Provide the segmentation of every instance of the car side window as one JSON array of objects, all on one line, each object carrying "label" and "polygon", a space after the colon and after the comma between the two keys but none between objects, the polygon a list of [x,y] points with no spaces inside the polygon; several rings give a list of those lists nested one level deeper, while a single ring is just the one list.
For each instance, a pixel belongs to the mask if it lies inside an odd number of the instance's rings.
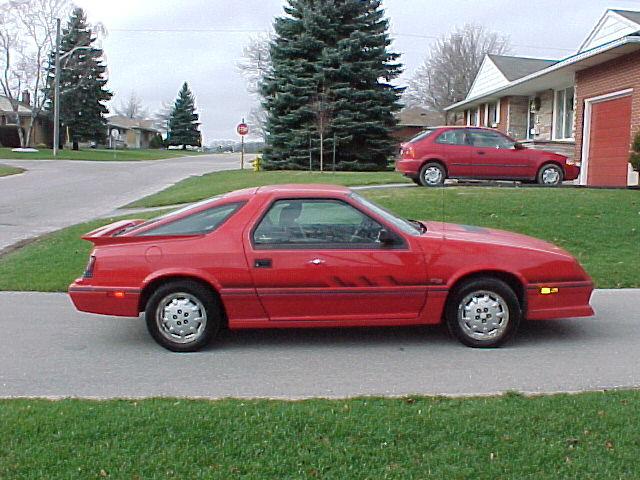
[{"label": "car side window", "polygon": [[202,234],[211,232],[236,211],[243,203],[234,202],[215,206],[211,208],[197,212],[139,233],[140,236],[169,235],[177,235]]},{"label": "car side window", "polygon": [[443,132],[436,138],[435,142],[438,143],[458,145],[466,145],[465,129],[451,129]]},{"label": "car side window", "polygon": [[470,134],[472,141],[472,145],[475,146],[493,148],[513,148],[514,142],[500,134],[499,133],[487,130],[472,130]]},{"label": "car side window", "polygon": [[381,224],[347,203],[339,200],[327,199],[282,199],[274,202],[253,231],[252,239],[255,246],[265,248],[347,248],[351,247],[362,248],[376,248],[382,245],[379,239],[380,233],[384,228]]}]

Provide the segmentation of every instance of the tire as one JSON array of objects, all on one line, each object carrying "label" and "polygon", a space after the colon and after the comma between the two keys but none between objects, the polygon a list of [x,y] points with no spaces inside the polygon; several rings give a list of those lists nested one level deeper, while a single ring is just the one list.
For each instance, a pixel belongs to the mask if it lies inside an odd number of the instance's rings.
[{"label": "tire", "polygon": [[478,348],[495,348],[506,342],[516,331],[521,320],[522,312],[518,299],[513,290],[507,284],[500,280],[488,277],[481,277],[464,282],[454,290],[447,303],[445,318],[451,333],[465,345]]},{"label": "tire", "polygon": [[207,288],[200,284],[192,281],[176,281],[161,286],[152,294],[147,303],[145,311],[145,319],[148,331],[157,343],[169,350],[177,352],[190,352],[198,350],[206,345],[217,335],[221,325],[221,311],[218,301]]},{"label": "tire", "polygon": [[418,178],[420,185],[433,187],[438,186],[442,186],[446,178],[446,173],[443,167],[438,163],[434,162],[430,162],[422,166],[419,172],[419,176]]},{"label": "tire", "polygon": [[418,178],[411,178],[412,182],[419,186],[421,185],[420,179]]},{"label": "tire", "polygon": [[553,186],[561,184],[563,180],[563,171],[558,165],[549,163],[542,166],[539,170],[537,174],[536,179],[537,183],[542,185]]}]

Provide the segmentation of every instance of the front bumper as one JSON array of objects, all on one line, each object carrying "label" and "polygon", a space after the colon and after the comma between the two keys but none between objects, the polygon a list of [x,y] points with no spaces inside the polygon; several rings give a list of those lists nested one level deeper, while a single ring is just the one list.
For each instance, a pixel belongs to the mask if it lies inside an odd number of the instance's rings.
[{"label": "front bumper", "polygon": [[578,178],[580,173],[580,167],[579,167],[575,165],[564,165],[564,180],[574,180]]},{"label": "front bumper", "polygon": [[[589,281],[583,282],[569,282],[549,283],[533,285],[528,286],[526,290],[527,313],[526,318],[530,320],[544,320],[548,319],[590,316],[595,313],[589,303],[590,298],[593,290],[593,284]],[[541,294],[541,288],[557,289],[557,292],[548,294]]]},{"label": "front bumper", "polygon": [[141,292],[139,288],[123,287],[99,287],[79,284],[77,280],[69,286],[68,293],[75,307],[80,311],[91,313],[116,316],[135,317],[139,316],[139,300]]}]

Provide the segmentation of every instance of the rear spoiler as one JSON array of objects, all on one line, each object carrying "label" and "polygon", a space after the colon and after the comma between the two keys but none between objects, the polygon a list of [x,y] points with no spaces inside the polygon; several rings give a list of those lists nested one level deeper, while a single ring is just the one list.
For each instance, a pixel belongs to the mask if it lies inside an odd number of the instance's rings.
[{"label": "rear spoiler", "polygon": [[[92,242],[95,245],[114,243],[120,243],[119,239],[117,235],[127,229],[143,223],[146,220],[140,219],[136,219],[134,220],[122,220],[100,227],[81,236],[82,239]],[[121,237],[121,241],[132,241],[131,237]]]}]

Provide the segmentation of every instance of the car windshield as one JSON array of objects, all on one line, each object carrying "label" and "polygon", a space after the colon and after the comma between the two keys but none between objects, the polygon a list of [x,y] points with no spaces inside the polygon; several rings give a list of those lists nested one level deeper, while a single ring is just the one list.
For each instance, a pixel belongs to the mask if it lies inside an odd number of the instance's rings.
[{"label": "car windshield", "polygon": [[399,216],[383,207],[360,195],[354,192],[351,193],[351,198],[375,213],[404,232],[411,235],[417,236],[423,233],[425,227],[418,222],[413,222]]},{"label": "car windshield", "polygon": [[426,128],[426,129],[422,131],[416,135],[405,142],[405,143],[409,143],[417,141],[422,139],[425,138],[436,130],[435,128]]}]

